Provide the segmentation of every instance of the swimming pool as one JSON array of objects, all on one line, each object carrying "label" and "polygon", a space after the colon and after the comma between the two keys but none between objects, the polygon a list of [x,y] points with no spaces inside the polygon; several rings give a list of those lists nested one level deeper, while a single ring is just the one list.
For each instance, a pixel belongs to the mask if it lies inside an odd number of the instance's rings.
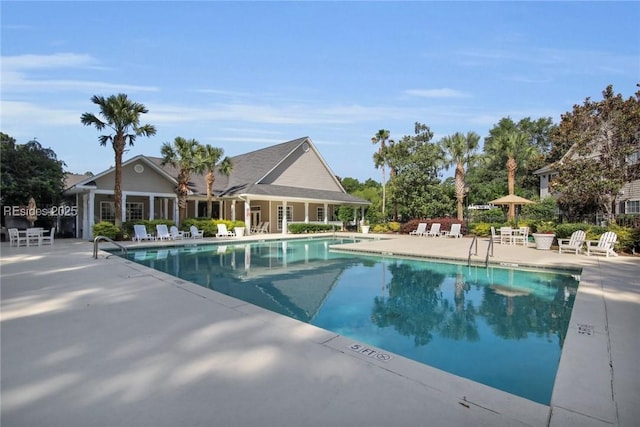
[{"label": "swimming pool", "polygon": [[353,239],[298,239],[222,245],[198,245],[130,250],[127,256],[134,261],[287,316],[327,329],[352,339],[543,404],[549,404],[563,343],[566,335],[578,283],[571,273],[476,267],[411,259],[329,251],[331,244],[353,242]]}]

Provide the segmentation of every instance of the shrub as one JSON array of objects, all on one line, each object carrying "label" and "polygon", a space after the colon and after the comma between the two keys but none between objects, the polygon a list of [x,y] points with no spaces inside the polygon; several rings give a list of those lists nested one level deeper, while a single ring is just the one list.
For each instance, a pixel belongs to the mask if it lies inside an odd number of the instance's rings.
[{"label": "shrub", "polygon": [[498,223],[506,220],[505,214],[502,209],[498,208],[494,208],[489,210],[474,210],[474,212],[470,211],[469,215],[472,216],[474,222]]},{"label": "shrub", "polygon": [[335,226],[330,224],[308,223],[296,223],[288,225],[288,231],[293,234],[313,233],[326,232],[330,232],[335,230]]},{"label": "shrub", "polygon": [[391,222],[387,223],[388,229],[389,231],[394,232],[400,232],[401,228],[401,227],[400,223],[391,221],[393,222]]},{"label": "shrub", "polygon": [[120,228],[116,227],[115,225],[111,223],[106,221],[95,223],[92,230],[94,237],[100,236],[104,236],[115,240],[119,236],[120,232]]},{"label": "shrub", "polygon": [[390,229],[388,224],[386,223],[381,223],[373,226],[372,232],[375,233],[387,233]]}]

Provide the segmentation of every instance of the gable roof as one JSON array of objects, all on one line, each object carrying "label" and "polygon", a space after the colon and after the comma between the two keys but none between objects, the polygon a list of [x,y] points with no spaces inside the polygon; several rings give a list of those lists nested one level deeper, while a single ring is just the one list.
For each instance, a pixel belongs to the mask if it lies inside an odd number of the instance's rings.
[{"label": "gable roof", "polygon": [[[233,166],[228,176],[221,173],[217,167],[213,174],[215,178],[213,192],[215,197],[230,198],[253,196],[258,196],[263,199],[288,199],[313,200],[321,202],[334,202],[367,206],[370,202],[348,194],[315,147],[309,137],[302,137],[230,158]],[[338,191],[279,185],[269,183],[269,177],[275,173],[279,166],[286,167],[285,161],[302,146],[303,151],[312,151],[320,162],[326,173],[335,184]],[[143,161],[165,178],[175,185],[179,170],[170,164],[162,165],[162,158],[140,155],[123,162],[123,167],[136,161]],[[205,174],[191,174],[189,186],[193,195],[200,196],[206,195],[206,187]],[[112,167],[98,174],[81,180],[70,187],[72,192],[84,187],[95,185],[95,180],[113,172],[114,168]]]}]

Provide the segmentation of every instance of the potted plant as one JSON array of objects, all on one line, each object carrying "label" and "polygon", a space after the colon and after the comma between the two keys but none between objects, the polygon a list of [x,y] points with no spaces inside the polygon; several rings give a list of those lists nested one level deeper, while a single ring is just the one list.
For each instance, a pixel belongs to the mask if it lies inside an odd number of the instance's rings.
[{"label": "potted plant", "polygon": [[550,221],[543,221],[537,225],[536,231],[533,235],[536,246],[536,249],[543,250],[550,250],[550,249],[555,238],[555,233],[553,227],[554,223]]},{"label": "potted plant", "polygon": [[368,220],[365,220],[361,221],[361,230],[363,234],[368,234],[370,229],[370,226]]}]

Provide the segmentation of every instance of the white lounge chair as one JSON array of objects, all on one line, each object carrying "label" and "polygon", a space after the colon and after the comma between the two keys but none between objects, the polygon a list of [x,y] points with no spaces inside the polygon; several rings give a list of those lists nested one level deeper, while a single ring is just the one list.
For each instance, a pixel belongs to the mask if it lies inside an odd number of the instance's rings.
[{"label": "white lounge chair", "polygon": [[513,244],[523,243],[521,244],[527,247],[528,243],[529,231],[529,227],[525,226],[524,226],[522,227],[521,227],[517,230],[513,230],[512,233],[511,240]]},{"label": "white lounge chair", "polygon": [[147,233],[146,227],[142,224],[137,224],[135,225],[134,226],[134,235],[133,240],[139,242],[143,240],[154,240],[154,237]]},{"label": "white lounge chair", "polygon": [[603,233],[597,241],[587,240],[587,255],[589,256],[593,253],[598,253],[605,254],[607,258],[610,255],[617,256],[614,250],[614,245],[617,240],[617,236],[615,232],[609,231],[604,233]]},{"label": "white lounge chair", "polygon": [[436,237],[440,236],[440,232],[441,224],[439,223],[432,223],[429,231],[428,231],[423,235],[427,236],[431,236]]},{"label": "white lounge chair", "polygon": [[258,233],[269,233],[269,222],[264,222],[261,227],[258,231]]},{"label": "white lounge chair", "polygon": [[198,238],[203,238],[204,236],[204,231],[198,230],[198,229],[195,225],[191,225],[193,226],[190,226],[190,233],[191,237],[195,239]]},{"label": "white lounge chair", "polygon": [[563,249],[566,251],[574,251],[576,255],[582,251],[586,237],[585,231],[581,230],[575,230],[568,239],[564,238],[558,238],[559,253],[562,253]]},{"label": "white lounge chair", "polygon": [[263,224],[265,223],[261,222],[257,224],[255,224],[253,225],[250,230],[251,233],[258,233],[263,226]]},{"label": "white lounge chair", "polygon": [[170,227],[170,233],[173,239],[177,240],[185,238],[184,237],[184,232],[179,230],[176,225]]},{"label": "white lounge chair", "polygon": [[409,235],[412,235],[423,236],[426,232],[427,223],[419,223],[416,229],[410,232]]},{"label": "white lounge chair", "polygon": [[168,228],[166,224],[157,224],[156,227],[157,235],[157,239],[164,240],[172,240],[173,238],[171,234],[168,229]]},{"label": "white lounge chair", "polygon": [[216,233],[216,237],[234,237],[235,233],[231,231],[228,231],[228,230],[225,224],[221,223],[217,224],[218,232]]},{"label": "white lounge chair", "polygon": [[43,234],[41,240],[42,245],[47,244],[53,245],[54,241],[55,231],[55,227],[52,227],[49,233],[50,234]]},{"label": "white lounge chair", "polygon": [[23,232],[22,236],[20,232],[17,228],[10,228],[8,229],[10,240],[10,247],[13,246],[19,247],[20,245],[27,246],[27,242],[26,233]]},{"label": "white lounge chair", "polygon": [[459,238],[463,236],[461,232],[461,224],[452,224],[451,227],[450,231],[445,235],[448,237],[452,237]]}]

